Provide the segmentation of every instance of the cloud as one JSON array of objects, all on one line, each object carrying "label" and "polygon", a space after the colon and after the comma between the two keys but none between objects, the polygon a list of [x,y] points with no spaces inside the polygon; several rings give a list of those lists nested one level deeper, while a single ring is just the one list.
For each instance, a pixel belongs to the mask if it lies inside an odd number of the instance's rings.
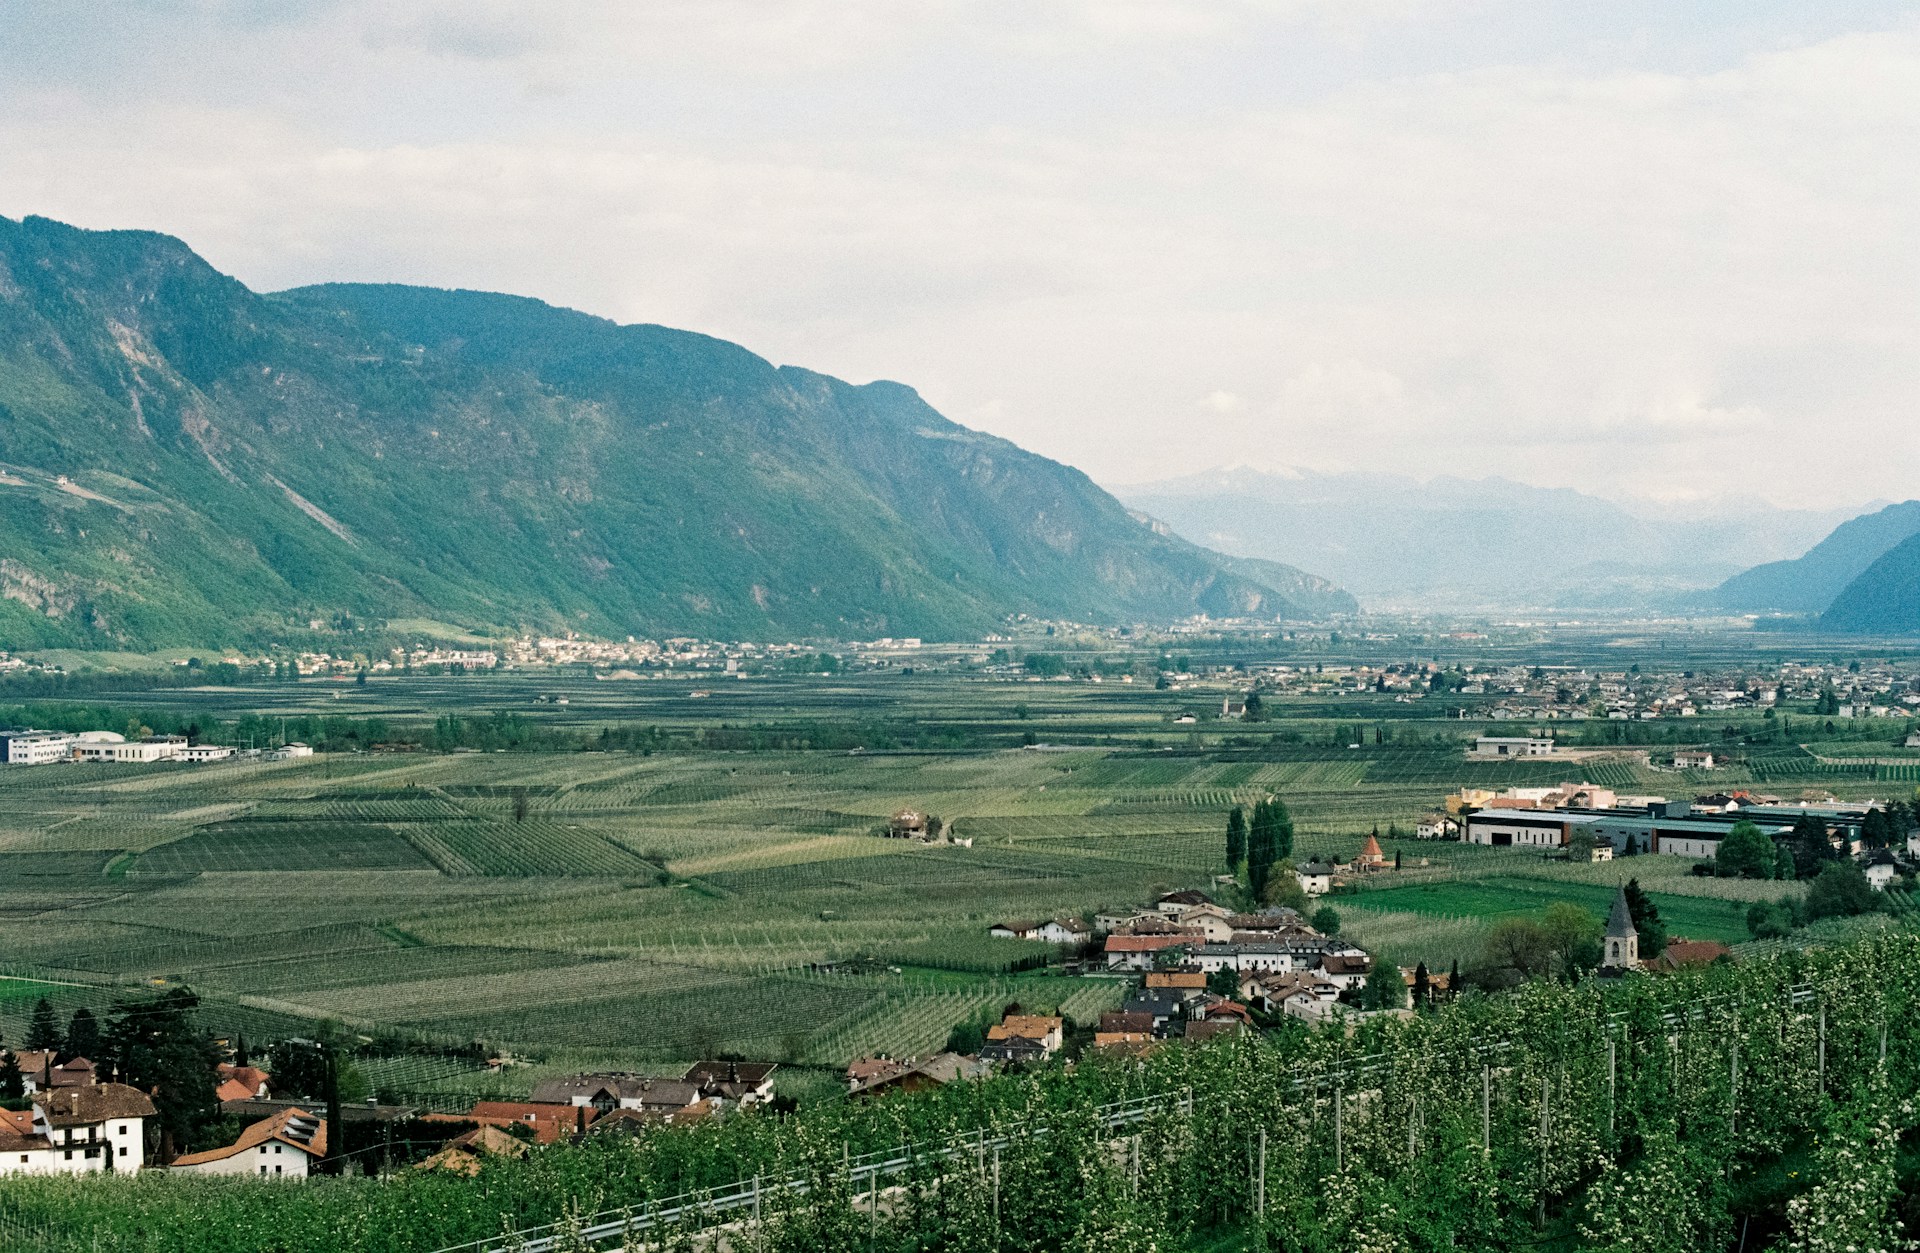
[{"label": "cloud", "polygon": [[[509,4],[344,0],[294,9],[217,5],[136,10],[111,40],[57,5],[29,5],[12,51],[0,51],[0,212],[170,230],[259,288],[333,279],[380,279],[513,290],[629,321],[663,321],[737,339],[767,356],[857,378],[900,377],[947,411],[1118,482],[1241,462],[1486,474],[1603,488],[1764,475],[1787,495],[1906,495],[1920,461],[1910,410],[1920,383],[1920,252],[1920,40],[1911,26],[1837,3],[1812,16],[1712,22],[1661,10],[1650,35],[1592,10],[1575,22],[1514,5],[1313,2],[969,4],[960,0]],[[1873,446],[1868,465],[1801,455],[1809,429],[1830,445]]]}]

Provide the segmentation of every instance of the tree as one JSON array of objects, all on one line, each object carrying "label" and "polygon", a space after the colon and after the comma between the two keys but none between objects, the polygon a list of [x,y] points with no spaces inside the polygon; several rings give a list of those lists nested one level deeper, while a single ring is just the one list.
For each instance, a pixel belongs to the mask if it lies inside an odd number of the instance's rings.
[{"label": "tree", "polygon": [[318,1100],[326,1095],[326,1067],[323,1048],[311,1040],[284,1040],[272,1046],[268,1054],[268,1069],[273,1077],[273,1087],[276,1093],[297,1099]]},{"label": "tree", "polygon": [[1413,1007],[1417,1010],[1431,1009],[1433,1001],[1433,991],[1431,977],[1426,963],[1422,960],[1416,966],[1412,989]]},{"label": "tree", "polygon": [[1569,902],[1556,902],[1543,911],[1542,924],[1553,939],[1557,969],[1560,974],[1571,977],[1598,967],[1604,956],[1601,940],[1604,927],[1602,921],[1588,910]]},{"label": "tree", "polygon": [[1263,701],[1258,691],[1253,691],[1248,694],[1244,703],[1243,720],[1249,722],[1260,722],[1265,721],[1266,717]]},{"label": "tree", "polygon": [[1556,937],[1540,921],[1524,917],[1509,917],[1496,922],[1483,942],[1478,962],[1472,976],[1477,983],[1492,989],[1506,988],[1551,974],[1557,957]]},{"label": "tree", "polygon": [[220,1117],[213,1076],[221,1054],[211,1040],[194,1026],[193,1017],[199,998],[186,988],[173,988],[150,1000],[116,999],[105,1042],[107,1054],[121,1082],[151,1093],[160,1134],[161,1157],[170,1159],[179,1144],[191,1143],[197,1132]]},{"label": "tree", "polygon": [[1625,886],[1624,891],[1632,920],[1638,937],[1637,947],[1640,958],[1646,962],[1664,953],[1668,936],[1656,906],[1638,884],[1637,878],[1632,878]]},{"label": "tree", "polygon": [[1792,931],[1794,923],[1791,908],[1784,902],[1763,902],[1754,902],[1747,911],[1746,923],[1750,933],[1755,939],[1785,938]]},{"label": "tree", "polygon": [[68,1059],[77,1058],[97,1059],[103,1051],[104,1041],[98,1022],[90,1010],[83,1006],[76,1009],[70,1019],[62,1052]]},{"label": "tree", "polygon": [[1715,873],[1721,877],[1763,879],[1772,878],[1776,857],[1772,841],[1751,821],[1743,820],[1734,824],[1720,844],[1715,860]]},{"label": "tree", "polygon": [[1850,861],[1832,861],[1824,865],[1807,891],[1806,910],[1811,919],[1852,916],[1874,911],[1881,902],[1859,867]]},{"label": "tree", "polygon": [[1796,876],[1796,866],[1792,847],[1789,841],[1774,841],[1774,862],[1773,878],[1780,880],[1793,880]]},{"label": "tree", "polygon": [[1227,865],[1230,872],[1236,872],[1246,858],[1248,833],[1244,808],[1236,804],[1228,815],[1226,832]]},{"label": "tree", "polygon": [[33,1008],[23,1046],[27,1051],[52,1051],[57,1053],[63,1046],[65,1038],[57,1015],[49,1000],[40,997]]},{"label": "tree", "polygon": [[1810,879],[1820,872],[1822,865],[1837,858],[1839,854],[1833,845],[1825,823],[1813,814],[1803,814],[1796,822],[1787,840],[1793,856],[1796,878]]},{"label": "tree", "polygon": [[0,1060],[0,1100],[17,1101],[25,1095],[24,1078],[18,1064],[17,1058],[10,1050]]},{"label": "tree", "polygon": [[1230,1000],[1238,998],[1239,993],[1239,980],[1237,971],[1224,966],[1208,974],[1206,984],[1207,991]]},{"label": "tree", "polygon": [[237,1067],[247,1067],[250,1063],[250,1052],[244,1033],[237,1033],[233,1050],[233,1065]]},{"label": "tree", "polygon": [[1361,1009],[1380,1010],[1404,1008],[1407,1000],[1407,985],[1397,966],[1381,961],[1368,976],[1362,989],[1360,997]]},{"label": "tree", "polygon": [[1259,899],[1263,904],[1291,909],[1304,916],[1313,904],[1300,884],[1293,862],[1289,858],[1276,863],[1272,869],[1265,893]]},{"label": "tree", "polygon": [[1337,935],[1340,929],[1342,920],[1337,910],[1332,905],[1325,905],[1314,911],[1311,920],[1311,926],[1324,935]]},{"label": "tree", "polygon": [[1264,899],[1275,863],[1286,856],[1279,848],[1279,835],[1272,808],[1277,802],[1268,798],[1257,802],[1254,808],[1248,834],[1246,866],[1249,887],[1256,899]]}]

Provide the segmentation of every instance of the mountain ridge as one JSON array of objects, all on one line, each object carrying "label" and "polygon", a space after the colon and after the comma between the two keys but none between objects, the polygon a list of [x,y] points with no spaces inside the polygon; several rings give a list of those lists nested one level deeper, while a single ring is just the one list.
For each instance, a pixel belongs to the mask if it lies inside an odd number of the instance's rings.
[{"label": "mountain ridge", "polygon": [[1297,571],[1294,585],[1278,589],[1234,572],[1207,550],[1143,526],[1082,473],[945,419],[903,383],[846,383],[696,332],[614,322],[526,297],[381,284],[327,284],[259,294],[212,268],[180,240],[150,232],[91,232],[32,217],[0,223],[0,459],[16,470],[0,480],[0,629],[14,645],[203,643],[281,633],[317,619],[432,617],[466,626],[765,637],[975,633],[1016,614],[1124,622],[1189,616],[1313,617],[1352,609],[1351,598]]},{"label": "mountain ridge", "polygon": [[1574,609],[1677,608],[1759,560],[1802,552],[1847,515],[1840,511],[1736,511],[1729,515],[1662,520],[1636,508],[1564,487],[1544,488],[1500,477],[1423,479],[1385,472],[1320,473],[1299,469],[1271,472],[1235,467],[1113,489],[1129,506],[1165,520],[1177,534],[1230,555],[1267,558],[1314,569],[1374,605],[1401,609],[1475,611],[1546,607]]}]

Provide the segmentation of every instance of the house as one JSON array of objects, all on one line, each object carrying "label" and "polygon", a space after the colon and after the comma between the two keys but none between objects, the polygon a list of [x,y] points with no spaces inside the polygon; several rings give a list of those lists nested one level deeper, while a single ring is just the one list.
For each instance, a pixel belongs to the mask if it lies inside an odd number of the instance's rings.
[{"label": "house", "polygon": [[1054,944],[1080,943],[1092,937],[1092,927],[1077,918],[1056,918],[1039,926],[1032,938]]},{"label": "house", "polygon": [[688,1108],[666,1112],[635,1109],[616,1109],[592,1121],[585,1134],[596,1136],[624,1135],[631,1136],[661,1125],[684,1126],[703,1121],[712,1115],[717,1107],[709,1102]]},{"label": "house", "polygon": [[21,1072],[25,1094],[30,1096],[42,1092],[91,1086],[97,1082],[96,1068],[87,1058],[73,1058],[56,1066],[57,1054],[50,1050],[29,1050],[14,1054],[16,1064]]},{"label": "house", "polygon": [[216,1068],[216,1098],[221,1101],[264,1099],[269,1095],[270,1075],[266,1071],[254,1066],[237,1066],[230,1063],[220,1063]]},{"label": "house", "polygon": [[1312,971],[1264,972],[1257,971],[1242,974],[1238,992],[1242,999],[1269,1012],[1286,1012],[1286,1003],[1297,998],[1329,1003],[1337,1000],[1341,990],[1339,985]]},{"label": "house", "polygon": [[190,764],[201,764],[233,757],[235,751],[230,745],[192,744],[178,746],[172,755],[174,760]]},{"label": "house", "polygon": [[1010,1013],[1003,1017],[1002,1022],[988,1029],[986,1035],[989,1044],[1016,1038],[1038,1042],[1049,1057],[1064,1044],[1064,1020],[1057,1016]]},{"label": "house", "polygon": [[685,1081],[667,1080],[627,1073],[599,1073],[549,1079],[537,1083],[529,1097],[530,1103],[571,1106],[589,1106],[605,1114],[617,1109],[630,1109],[659,1114],[669,1114],[689,1109],[702,1101],[699,1086]]},{"label": "house", "polygon": [[1371,957],[1357,950],[1327,955],[1318,970],[1323,978],[1339,987],[1343,991],[1351,991],[1363,985],[1373,969],[1373,961]]},{"label": "house", "polygon": [[1153,1032],[1160,1034],[1169,1022],[1184,1020],[1188,1015],[1187,1005],[1197,995],[1183,989],[1156,988],[1135,990],[1125,1001],[1121,1012],[1134,1020],[1143,1017],[1151,1022]]},{"label": "house", "polygon": [[437,1170],[471,1177],[478,1174],[484,1160],[491,1158],[522,1158],[529,1152],[527,1144],[496,1126],[482,1125],[450,1140],[438,1151],[418,1164],[417,1169],[425,1171]]},{"label": "house", "polygon": [[928,815],[908,807],[897,812],[889,818],[887,834],[894,838],[931,839],[936,833],[930,828]]},{"label": "house", "polygon": [[683,1074],[683,1080],[696,1086],[702,1099],[744,1108],[772,1100],[774,1092],[771,1076],[778,1064],[725,1061],[702,1061],[694,1064]]},{"label": "house", "polygon": [[314,755],[314,751],[309,745],[299,742],[291,742],[265,754],[267,758],[277,760],[307,758]]},{"label": "house", "polygon": [[1208,974],[1198,969],[1171,969],[1150,971],[1144,977],[1143,986],[1147,988],[1166,988],[1198,992],[1206,990]]},{"label": "house", "polygon": [[1648,969],[1663,972],[1671,972],[1691,967],[1710,965],[1724,958],[1731,960],[1731,949],[1724,944],[1712,941],[1699,941],[1671,938],[1662,954],[1647,964]]},{"label": "house", "polygon": [[1551,738],[1539,737],[1501,737],[1479,736],[1468,751],[1469,757],[1497,759],[1543,757],[1552,755],[1555,743]]},{"label": "house", "polygon": [[1864,872],[1870,886],[1878,891],[1885,891],[1898,875],[1899,869],[1897,862],[1888,850],[1882,848],[1865,865]]},{"label": "house", "polygon": [[1325,894],[1332,889],[1337,868],[1331,864],[1319,861],[1309,861],[1296,867],[1295,873],[1301,888],[1309,897],[1317,897]]},{"label": "house", "polygon": [[1207,941],[1224,941],[1231,938],[1233,929],[1230,919],[1232,915],[1228,911],[1217,906],[1208,905],[1193,908],[1175,918],[1175,925],[1197,933]]},{"label": "house", "polygon": [[1030,920],[1014,920],[997,923],[989,927],[988,932],[989,937],[1027,940],[1035,938],[1040,924]]},{"label": "house", "polygon": [[1197,890],[1185,890],[1165,894],[1156,899],[1153,907],[1168,918],[1173,918],[1197,906],[1213,904],[1211,898]]},{"label": "house", "polygon": [[1185,1023],[1182,1037],[1185,1042],[1192,1044],[1206,1043],[1217,1039],[1237,1037],[1247,1033],[1248,1028],[1245,1022],[1232,1018],[1189,1021]]},{"label": "house", "polygon": [[844,1074],[850,1093],[881,1078],[896,1076],[912,1068],[914,1064],[911,1059],[897,1059],[881,1055],[856,1059],[847,1065]]},{"label": "house", "polygon": [[1425,840],[1451,839],[1456,837],[1459,829],[1457,824],[1450,816],[1443,814],[1430,814],[1419,821],[1415,830],[1416,837]]},{"label": "house", "polygon": [[1690,769],[1711,770],[1715,768],[1716,758],[1711,749],[1682,749],[1674,751],[1672,765],[1677,769]]},{"label": "house", "polygon": [[1161,953],[1182,951],[1199,943],[1199,937],[1188,935],[1136,935],[1117,934],[1108,936],[1104,946],[1108,969],[1147,971],[1155,968],[1157,955]]},{"label": "house", "polygon": [[851,1096],[866,1098],[897,1092],[917,1092],[955,1082],[983,1078],[992,1072],[990,1065],[980,1060],[951,1053],[940,1053],[919,1064],[895,1073],[882,1075],[853,1090]]},{"label": "house", "polygon": [[324,1119],[294,1107],[249,1125],[230,1146],[182,1155],[169,1164],[169,1170],[199,1174],[306,1178],[313,1163],[326,1159],[327,1131]]},{"label": "house", "polygon": [[427,1114],[424,1122],[468,1122],[499,1130],[518,1128],[530,1133],[535,1144],[550,1144],[582,1132],[601,1114],[593,1107],[524,1102],[479,1100],[464,1114]]},{"label": "house", "polygon": [[32,1112],[0,1110],[0,1178],[9,1174],[53,1174],[55,1158],[51,1141],[34,1129]]},{"label": "house", "polygon": [[980,1048],[979,1059],[983,1062],[1033,1064],[1044,1062],[1050,1055],[1049,1050],[1039,1041],[1017,1036],[1006,1036],[998,1039],[990,1039]]},{"label": "house", "polygon": [[138,1172],[144,1163],[144,1119],[155,1116],[155,1108],[146,1093],[115,1082],[43,1091],[34,1097],[32,1134],[47,1140],[52,1150],[51,1173]]}]

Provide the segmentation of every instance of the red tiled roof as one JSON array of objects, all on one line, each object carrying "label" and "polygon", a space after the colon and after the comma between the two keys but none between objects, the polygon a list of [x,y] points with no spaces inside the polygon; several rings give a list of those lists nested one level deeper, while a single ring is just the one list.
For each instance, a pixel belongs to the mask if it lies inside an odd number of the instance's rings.
[{"label": "red tiled roof", "polygon": [[169,1164],[174,1167],[184,1167],[225,1159],[272,1141],[280,1142],[318,1159],[326,1157],[327,1129],[325,1120],[297,1108],[289,1108],[245,1128],[233,1144],[210,1150],[182,1155]]}]

